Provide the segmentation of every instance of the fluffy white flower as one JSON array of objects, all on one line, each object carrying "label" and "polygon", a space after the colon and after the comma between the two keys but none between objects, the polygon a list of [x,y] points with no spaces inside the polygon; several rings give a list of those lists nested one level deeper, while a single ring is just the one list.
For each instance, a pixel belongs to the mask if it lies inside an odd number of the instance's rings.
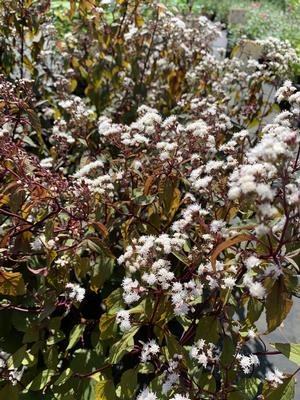
[{"label": "fluffy white flower", "polygon": [[213,354],[216,349],[215,345],[211,343],[206,343],[205,340],[201,339],[196,342],[194,346],[191,347],[190,352],[190,357],[195,360],[201,365],[205,368],[206,368],[209,362],[210,361],[214,361],[215,358],[214,358]]},{"label": "fluffy white flower", "polygon": [[80,178],[85,176],[89,174],[92,170],[100,168],[103,168],[103,163],[101,160],[97,160],[93,162],[91,162],[89,163],[80,169],[74,174],[74,178]]},{"label": "fluffy white flower", "polygon": [[68,283],[66,286],[67,291],[67,295],[71,300],[75,300],[79,302],[80,302],[84,299],[85,295],[85,289],[80,287],[78,284]]},{"label": "fluffy white flower", "polygon": [[266,276],[266,277],[271,275],[272,276],[276,279],[278,279],[283,273],[281,268],[280,267],[280,266],[273,264],[271,264],[267,266],[264,272],[264,276]]},{"label": "fluffy white flower", "polygon": [[266,375],[265,379],[269,382],[274,386],[277,387],[278,385],[283,383],[282,379],[284,378],[284,374],[276,368],[275,368],[274,372],[270,371],[267,372]]},{"label": "fluffy white flower", "polygon": [[244,373],[247,374],[251,372],[252,367],[257,366],[260,364],[258,357],[255,355],[251,354],[248,356],[240,354],[237,355],[237,360],[238,360],[241,367]]},{"label": "fluffy white flower", "polygon": [[229,276],[223,279],[223,285],[222,287],[230,289],[233,289],[235,285],[236,281],[237,280],[230,276]]},{"label": "fluffy white flower", "polygon": [[41,167],[46,168],[51,168],[53,165],[53,159],[52,157],[49,157],[42,159],[40,162]]},{"label": "fluffy white flower", "polygon": [[248,270],[249,270],[259,265],[260,261],[257,257],[252,255],[253,256],[248,257],[245,261],[245,264]]},{"label": "fluffy white flower", "polygon": [[210,230],[215,233],[216,233],[222,229],[226,224],[224,221],[220,220],[213,220],[210,225]]},{"label": "fluffy white flower", "polygon": [[155,274],[153,273],[144,273],[142,276],[143,281],[147,283],[147,284],[151,286],[152,285],[153,285],[157,282],[157,278]]},{"label": "fluffy white flower", "polygon": [[123,332],[127,331],[131,328],[130,315],[129,311],[126,310],[122,310],[118,312],[116,316],[116,321],[120,326],[121,331]]},{"label": "fluffy white flower", "polygon": [[158,400],[158,398],[155,393],[151,391],[147,388],[146,388],[137,396],[136,400]]},{"label": "fluffy white flower", "polygon": [[266,293],[266,291],[262,284],[259,282],[253,282],[250,286],[249,284],[249,289],[250,295],[254,297],[259,299],[263,299],[265,297]]},{"label": "fluffy white flower", "polygon": [[257,338],[256,337],[257,335],[254,329],[252,328],[250,328],[247,332],[248,337],[251,339]]},{"label": "fluffy white flower", "polygon": [[235,186],[234,186],[232,187],[231,187],[228,193],[228,195],[229,199],[234,200],[239,198],[241,194],[241,189],[239,187]]},{"label": "fluffy white flower", "polygon": [[169,400],[190,400],[190,397],[188,395],[174,394],[176,395]]},{"label": "fluffy white flower", "polygon": [[138,292],[139,288],[139,284],[137,280],[133,280],[130,278],[124,278],[122,283],[123,291],[124,289],[123,298],[126,304],[130,304],[135,302],[139,300],[140,296]]},{"label": "fluffy white flower", "polygon": [[156,340],[150,340],[149,342],[144,344],[142,349],[141,356],[141,362],[146,363],[144,362],[150,361],[152,356],[156,355],[160,352],[160,348],[155,341]]}]

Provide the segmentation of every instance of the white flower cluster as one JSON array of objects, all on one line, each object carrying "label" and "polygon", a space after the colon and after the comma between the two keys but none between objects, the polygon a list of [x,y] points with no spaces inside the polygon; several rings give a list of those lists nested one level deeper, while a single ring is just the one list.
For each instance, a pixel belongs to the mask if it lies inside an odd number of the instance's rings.
[{"label": "white flower cluster", "polygon": [[85,295],[85,289],[81,287],[79,286],[81,285],[71,283],[67,283],[65,287],[66,289],[66,295],[70,300],[74,300],[80,302],[84,299]]},{"label": "white flower cluster", "polygon": [[155,393],[151,391],[147,388],[144,388],[137,397],[136,400],[158,400],[158,398]]},{"label": "white flower cluster", "polygon": [[52,135],[50,139],[51,144],[56,142],[57,140],[60,144],[60,142],[63,141],[70,145],[75,143],[75,139],[68,129],[67,122],[62,118],[56,121],[55,122],[52,131]]},{"label": "white flower cluster", "polygon": [[281,87],[277,90],[276,95],[276,96],[278,103],[282,102],[284,100],[289,101],[290,97],[296,92],[296,88],[293,86],[291,81],[290,80],[286,80]]},{"label": "white flower cluster", "polygon": [[279,370],[276,368],[275,367],[274,372],[270,371],[267,371],[265,378],[272,386],[276,387],[281,384],[283,383],[284,374]]},{"label": "white flower cluster", "polygon": [[[104,167],[103,161],[99,159],[99,160],[94,161],[87,164],[78,170],[74,175],[74,176],[78,181],[87,185],[92,193],[97,193],[101,195],[106,195],[111,198],[114,194],[114,188],[113,179],[111,175],[112,174],[99,174],[99,168],[101,173]],[[97,176],[93,179],[89,178],[88,177],[92,172]],[[115,180],[118,180],[120,178],[115,174]]]},{"label": "white flower cluster", "polygon": [[144,344],[142,348],[141,355],[141,362],[144,363],[151,360],[152,357],[158,355],[160,351],[160,347],[158,345],[155,341],[156,340],[150,340],[150,341]]},{"label": "white flower cluster", "polygon": [[[130,152],[136,154],[130,167],[135,171],[151,174],[154,168],[162,168],[167,171],[171,163],[188,175],[194,193],[198,195],[203,190],[208,196],[214,183],[220,179],[225,169],[232,170],[236,163],[232,152],[237,154],[241,145],[239,135],[235,140],[231,140],[231,149],[225,160],[220,160],[220,156],[215,138],[218,130],[231,129],[232,125],[225,114],[222,114],[217,128],[211,121],[208,125],[204,120],[197,120],[185,126],[181,125],[174,116],[168,117],[164,122],[157,111],[143,105],[138,110],[140,118],[129,126],[125,125],[115,124],[108,117],[101,117],[98,122],[98,130],[103,146],[112,143],[123,151],[123,183],[132,180],[128,166],[128,157],[124,155]],[[212,121],[217,120],[213,116]],[[221,124],[225,124],[222,129]]]},{"label": "white flower cluster", "polygon": [[254,281],[252,276],[246,275],[245,274],[243,281],[244,285],[248,288],[251,296],[255,298],[261,299],[265,298],[266,294],[266,290],[262,284],[262,283],[258,281]]},{"label": "white flower cluster", "polygon": [[75,120],[87,119],[91,116],[93,112],[92,111],[89,107],[87,107],[82,98],[79,97],[74,95],[69,95],[65,100],[61,100],[58,104],[69,113],[70,113]]},{"label": "white flower cluster", "polygon": [[187,395],[176,394],[169,400],[190,400],[190,397]]},{"label": "white flower cluster", "polygon": [[196,282],[193,280],[184,283],[176,282],[172,285],[172,290],[171,301],[174,307],[174,314],[179,316],[183,316],[187,314],[190,310],[193,311],[193,306],[191,309],[191,304],[197,299],[201,297],[203,291],[203,287],[200,282]]},{"label": "white flower cluster", "polygon": [[256,355],[252,354],[249,355],[237,354],[237,357],[236,357],[238,361],[240,366],[245,374],[246,374],[250,373],[252,368],[259,365],[260,363],[258,358]]},{"label": "white flower cluster", "polygon": [[122,145],[135,148],[143,145],[146,146],[149,144],[152,135],[156,132],[156,128],[160,126],[162,122],[162,118],[157,111],[145,106],[141,106],[138,111],[140,118],[135,122],[128,126],[124,126],[112,123],[112,120],[106,117],[101,117],[98,121],[98,130],[99,134],[102,139],[114,140],[118,139]]},{"label": "white flower cluster", "polygon": [[186,239],[185,235],[176,233],[172,236],[162,234],[157,237],[153,236],[142,236],[138,240],[134,240],[132,245],[128,246],[124,255],[120,256],[118,260],[120,264],[125,264],[125,267],[129,274],[134,274],[139,271],[142,283],[138,280],[130,277],[125,277],[122,284],[123,290],[123,297],[126,304],[131,304],[139,300],[142,294],[150,290],[161,289],[169,292],[170,300],[174,307],[174,311],[176,315],[185,315],[192,309],[192,304],[198,300],[201,296],[203,288],[201,283],[192,279],[188,282],[182,283],[176,280],[175,273],[171,270],[171,262],[163,257],[167,256],[173,252],[181,251]]},{"label": "white flower cluster", "polygon": [[42,159],[40,162],[41,167],[49,169],[53,167],[53,159],[52,157],[49,157]]},{"label": "white flower cluster", "polygon": [[300,189],[298,180],[292,175],[293,171],[293,166],[292,162],[296,157],[300,140],[295,129],[288,126],[284,121],[289,120],[290,113],[284,118],[280,119],[278,123],[270,124],[263,129],[263,137],[255,146],[246,153],[245,162],[234,170],[229,179],[229,190],[228,195],[231,200],[242,199],[248,200],[250,196],[255,199],[258,217],[261,224],[256,230],[257,234],[266,233],[271,227],[269,226],[280,213],[274,200],[281,190],[282,184],[282,172],[286,170],[286,176],[284,184],[286,185],[286,196],[285,200],[291,205],[295,205],[298,201],[300,194]]},{"label": "white flower cluster", "polygon": [[174,386],[175,385],[179,383],[180,373],[178,370],[179,364],[182,359],[182,355],[176,354],[174,354],[173,359],[169,361],[168,368],[164,373],[165,378],[164,382],[162,386],[162,394],[166,394],[172,390]]},{"label": "white flower cluster", "polygon": [[[123,264],[124,263],[129,272],[133,273],[148,266],[148,259],[152,260],[154,258],[158,255],[168,255],[175,251],[180,250],[184,244],[187,236],[177,233],[173,234],[175,235],[162,234],[156,237],[154,236],[142,236],[137,240],[133,240],[132,245],[128,246],[124,255],[120,256],[118,260],[119,264]],[[154,265],[154,274],[159,273],[159,269],[162,267],[167,269],[169,265],[166,264],[162,265]]]},{"label": "white flower cluster", "polygon": [[287,40],[285,41],[272,37],[262,40],[258,40],[257,43],[262,46],[263,54],[268,63],[269,73],[271,77],[273,75],[282,77],[286,76],[292,64],[299,64],[299,58],[296,51]]},{"label": "white flower cluster", "polygon": [[[38,236],[30,243],[30,246],[33,251],[37,251],[37,252],[41,250],[45,247],[46,249],[50,250],[54,248],[56,244],[56,240],[57,242],[59,238],[51,239],[47,241],[45,236],[46,235],[42,234]],[[59,258],[54,262],[56,263],[60,263],[61,260],[62,264],[66,263],[65,262],[65,259],[63,258]]]},{"label": "white flower cluster", "polygon": [[190,225],[194,224],[200,218],[209,214],[209,212],[201,207],[201,205],[195,203],[188,206],[187,206],[182,215],[182,218],[173,223],[172,227],[171,227],[174,232],[179,232],[177,233],[184,231]]},{"label": "white flower cluster", "polygon": [[74,174],[74,178],[81,178],[87,176],[91,171],[101,169],[104,167],[102,160],[97,160],[87,164],[81,168]]},{"label": "white flower cluster", "polygon": [[116,316],[116,323],[120,326],[120,330],[123,332],[127,331],[131,328],[130,315],[129,311],[125,310],[122,310],[118,312]]},{"label": "white flower cluster", "polygon": [[[147,388],[144,388],[137,397],[136,400],[159,400],[159,398],[156,393],[155,393]],[[189,396],[188,395],[176,394],[175,395],[169,398],[169,400],[191,400]]]},{"label": "white flower cluster", "polygon": [[205,368],[207,367],[207,365],[215,362],[218,361],[219,357],[218,356],[218,352],[216,346],[212,343],[207,343],[204,339],[200,339],[192,346],[189,353],[191,358],[196,360],[198,364],[199,364]]},{"label": "white flower cluster", "polygon": [[124,278],[122,283],[122,287],[124,291],[123,296],[125,303],[129,305],[139,300],[140,299],[140,295],[139,293],[144,290],[144,289],[139,286],[139,282],[136,280],[131,279],[133,278],[126,277],[128,278]]},{"label": "white flower cluster", "polygon": [[14,386],[18,384],[21,380],[24,372],[26,370],[26,366],[22,366],[22,368],[20,369],[14,369],[9,371],[8,379],[11,383]]},{"label": "white flower cluster", "polygon": [[[283,77],[292,76],[293,72],[293,64],[299,64],[300,60],[292,46],[287,42],[282,42],[277,39],[271,38],[264,40],[256,41],[242,40],[239,44],[239,49],[232,58],[219,59],[211,54],[207,49],[203,51],[201,61],[195,66],[191,66],[187,72],[187,78],[191,86],[197,89],[183,95],[180,104],[186,113],[187,110],[197,118],[202,118],[215,132],[229,130],[232,123],[238,126],[246,126],[248,121],[256,117],[262,106],[265,113],[262,117],[258,129],[263,126],[269,114],[273,109],[273,98],[265,95],[265,90],[268,86],[273,94]],[[226,114],[224,122],[219,119],[222,112]],[[262,96],[263,106],[259,103]],[[257,104],[252,104],[255,97]],[[280,102],[284,97],[278,96]]]}]

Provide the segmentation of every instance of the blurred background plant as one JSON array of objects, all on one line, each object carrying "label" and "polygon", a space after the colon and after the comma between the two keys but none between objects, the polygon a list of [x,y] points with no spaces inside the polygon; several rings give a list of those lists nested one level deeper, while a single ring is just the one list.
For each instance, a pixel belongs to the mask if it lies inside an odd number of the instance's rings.
[{"label": "blurred background plant", "polygon": [[[221,21],[227,26],[229,34],[229,44],[233,47],[240,37],[244,36],[250,39],[263,38],[271,36],[279,38],[282,40],[289,40],[292,45],[300,51],[300,4],[299,0],[265,0],[261,1],[241,0],[196,0],[192,1],[180,0],[166,0],[166,3],[185,12],[192,8],[195,13],[201,12],[205,15],[214,20]],[[236,9],[244,11],[243,22],[236,24],[230,20],[231,11]]]}]

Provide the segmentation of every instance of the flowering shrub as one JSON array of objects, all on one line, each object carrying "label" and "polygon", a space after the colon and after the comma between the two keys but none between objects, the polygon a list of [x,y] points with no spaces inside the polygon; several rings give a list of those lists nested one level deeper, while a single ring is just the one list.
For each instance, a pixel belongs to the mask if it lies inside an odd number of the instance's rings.
[{"label": "flowering shrub", "polygon": [[[211,52],[210,45],[217,27],[203,17],[184,21],[157,3],[118,1],[112,11],[106,2],[70,2],[75,32],[55,39],[53,26],[51,39],[39,51],[39,57],[25,41],[22,49],[12,49],[15,58],[2,69],[0,108],[0,224],[1,233],[0,304],[1,310],[0,399],[98,399],[109,400],[284,399],[293,399],[296,372],[287,374],[264,362],[269,354],[282,354],[300,366],[299,344],[274,343],[275,350],[266,349],[263,336],[281,326],[291,309],[294,296],[299,296],[299,145],[300,94],[291,82],[293,65],[300,62],[290,45],[273,39],[252,43],[259,56],[244,58],[244,41],[233,58],[218,61]],[[257,321],[265,314],[266,332],[258,330]],[[272,96],[264,97],[267,84],[276,95],[276,105]],[[35,60],[32,71],[24,61],[25,55]],[[49,19],[46,3],[41,17]],[[22,9],[33,7],[35,3],[27,2]],[[5,39],[8,46],[12,39],[8,34]],[[7,25],[13,31],[13,21]]]}]

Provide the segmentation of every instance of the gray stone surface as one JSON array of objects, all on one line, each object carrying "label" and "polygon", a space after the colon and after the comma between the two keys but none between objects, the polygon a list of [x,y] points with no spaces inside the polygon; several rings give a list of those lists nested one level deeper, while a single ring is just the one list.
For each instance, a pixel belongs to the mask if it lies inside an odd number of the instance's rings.
[{"label": "gray stone surface", "polygon": [[225,57],[227,45],[228,43],[227,35],[227,31],[226,30],[222,30],[224,31],[221,31],[221,36],[216,39],[212,44],[212,49],[213,53],[217,59],[222,59]]},{"label": "gray stone surface", "polygon": [[232,8],[229,13],[229,17],[228,20],[230,24],[244,24],[246,20],[246,18],[247,10],[244,8]]}]

